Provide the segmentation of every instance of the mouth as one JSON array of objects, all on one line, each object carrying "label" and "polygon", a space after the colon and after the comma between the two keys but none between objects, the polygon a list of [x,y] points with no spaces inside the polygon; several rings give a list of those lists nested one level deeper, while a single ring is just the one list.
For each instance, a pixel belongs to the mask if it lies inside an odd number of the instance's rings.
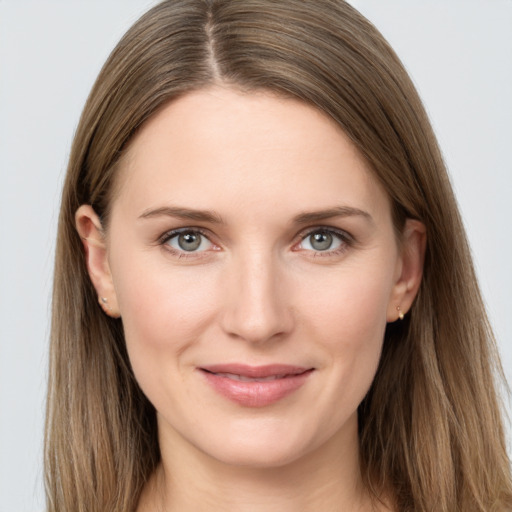
[{"label": "mouth", "polygon": [[230,379],[239,381],[244,382],[266,382],[279,379],[290,377],[290,375],[285,374],[273,375],[266,377],[250,377],[243,375],[236,374],[230,373],[226,373],[220,372],[216,373],[210,372],[214,375],[221,377],[225,377]]},{"label": "mouth", "polygon": [[198,368],[204,376],[208,384],[218,393],[236,404],[247,407],[263,407],[276,402],[297,391],[303,386],[314,371],[314,368],[301,367],[288,365],[280,365],[252,366],[237,364],[225,364],[223,365],[214,365]]}]

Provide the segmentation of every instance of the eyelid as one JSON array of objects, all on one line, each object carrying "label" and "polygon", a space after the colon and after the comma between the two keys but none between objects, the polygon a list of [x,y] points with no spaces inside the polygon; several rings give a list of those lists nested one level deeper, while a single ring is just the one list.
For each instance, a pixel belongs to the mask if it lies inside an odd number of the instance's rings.
[{"label": "eyelid", "polygon": [[327,256],[342,253],[349,247],[355,243],[355,239],[351,234],[344,230],[330,226],[319,225],[321,226],[313,226],[304,230],[298,235],[299,239],[293,246],[295,248],[311,235],[318,232],[323,232],[331,234],[339,238],[342,242],[340,247],[332,250],[328,249],[324,251],[316,251],[308,249],[303,249],[299,248],[298,250],[302,250],[313,253],[316,256]]},{"label": "eyelid", "polygon": [[211,235],[208,231],[203,228],[191,226],[182,227],[169,230],[164,233],[158,238],[158,242],[163,244],[172,238],[179,234],[187,232],[191,232],[198,233],[205,237],[212,243],[211,239]]},{"label": "eyelid", "polygon": [[[316,256],[325,256],[341,254],[348,248],[356,243],[355,239],[350,233],[345,230],[331,226],[321,225],[307,227],[295,236],[297,240],[292,247],[293,251],[301,250],[312,253]],[[162,234],[157,240],[158,244],[165,247],[166,250],[180,257],[193,257],[197,258],[205,255],[209,250],[186,252],[188,251],[176,249],[167,244],[169,240],[184,232],[193,232],[205,237],[212,245],[214,251],[220,250],[219,244],[213,241],[212,233],[208,230],[204,228],[196,226],[185,226],[169,230]],[[308,249],[297,248],[306,238],[317,232],[324,232],[329,233],[340,239],[341,243],[340,247],[331,250],[319,251]]]},{"label": "eyelid", "polygon": [[[160,246],[174,256],[180,258],[196,258],[206,257],[208,252],[220,250],[220,247],[212,240],[212,236],[209,230],[205,230],[204,228],[192,226],[186,226],[173,229],[167,231],[159,237],[157,241]],[[195,251],[188,251],[172,247],[168,242],[182,233],[188,233],[186,232],[196,233],[205,238],[212,246],[205,250]]]},{"label": "eyelid", "polygon": [[333,234],[339,237],[348,242],[350,241],[354,241],[354,237],[348,232],[346,230],[334,227],[332,226],[321,225],[317,226],[313,226],[301,231],[298,236],[299,239],[302,240],[306,238],[312,234],[318,232],[325,232]]}]

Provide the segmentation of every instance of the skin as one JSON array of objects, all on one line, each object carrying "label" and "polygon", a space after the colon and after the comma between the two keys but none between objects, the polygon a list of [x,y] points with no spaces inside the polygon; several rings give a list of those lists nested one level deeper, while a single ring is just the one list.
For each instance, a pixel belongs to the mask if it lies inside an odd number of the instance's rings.
[{"label": "skin", "polygon": [[[408,219],[399,245],[394,232],[389,199],[355,146],[333,121],[309,105],[263,92],[244,94],[228,88],[217,87],[189,94],[167,105],[140,130],[123,157],[109,227],[102,227],[92,207],[83,205],[76,214],[77,228],[84,240],[90,276],[107,314],[122,317],[129,356],[139,385],[157,410],[162,463],[144,490],[138,510],[306,511],[375,510],[361,483],[358,460],[357,408],[372,383],[379,361],[386,323],[397,321],[399,308],[406,314],[420,284],[425,240],[423,225]],[[264,407],[247,407],[226,399],[208,384],[198,368],[211,364],[235,362],[253,365],[284,363],[313,369],[303,386],[287,397]],[[199,250],[184,252],[177,236],[164,238],[167,232],[182,228],[201,230]],[[324,234],[330,229],[332,247],[318,251],[311,233]],[[214,218],[194,219],[168,208],[208,211]],[[303,215],[331,210],[322,219]]]}]

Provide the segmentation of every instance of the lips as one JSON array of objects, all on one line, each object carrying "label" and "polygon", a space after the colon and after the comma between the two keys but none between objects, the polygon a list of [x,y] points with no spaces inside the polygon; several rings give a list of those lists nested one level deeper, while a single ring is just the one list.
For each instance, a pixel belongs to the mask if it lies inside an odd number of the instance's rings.
[{"label": "lips", "polygon": [[262,366],[251,366],[239,364],[222,364],[220,365],[212,365],[199,368],[208,383],[217,393],[241,406],[250,407],[262,407],[274,403],[295,392],[304,385],[314,370],[310,368],[278,364]]},{"label": "lips", "polygon": [[272,375],[267,377],[249,377],[244,375],[240,375],[231,373],[224,373],[218,372],[220,373],[215,373],[215,375],[232,379],[244,382],[265,382],[278,379],[284,378],[288,376],[287,374],[276,375]]}]

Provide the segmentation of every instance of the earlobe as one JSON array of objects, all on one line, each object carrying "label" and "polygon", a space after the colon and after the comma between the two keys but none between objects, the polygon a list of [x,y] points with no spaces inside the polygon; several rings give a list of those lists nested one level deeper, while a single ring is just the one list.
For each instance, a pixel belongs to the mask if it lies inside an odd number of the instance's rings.
[{"label": "earlobe", "polygon": [[83,244],[88,273],[98,295],[98,303],[107,315],[117,319],[120,315],[117,300],[109,264],[107,249],[104,233],[99,217],[90,205],[81,205],[75,213],[75,225]]},{"label": "earlobe", "polygon": [[399,272],[391,294],[388,306],[387,317],[387,322],[393,322],[398,319],[402,320],[411,307],[419,289],[422,279],[426,245],[426,228],[422,222],[412,219],[407,219],[403,232],[400,250]]}]

